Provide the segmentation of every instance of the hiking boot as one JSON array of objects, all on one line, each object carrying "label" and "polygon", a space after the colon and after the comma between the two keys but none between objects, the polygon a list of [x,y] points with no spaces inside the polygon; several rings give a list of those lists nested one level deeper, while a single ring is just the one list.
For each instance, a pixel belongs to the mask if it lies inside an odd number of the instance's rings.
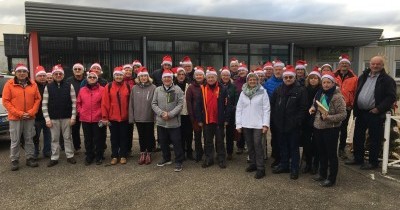
[{"label": "hiking boot", "polygon": [[265,177],[265,170],[257,170],[257,171],[254,177],[256,178],[254,179],[260,179],[264,177]]},{"label": "hiking boot", "polygon": [[138,162],[139,165],[143,165],[145,162],[146,157],[146,153],[145,152],[141,152]]},{"label": "hiking boot", "polygon": [[11,162],[11,171],[17,171],[19,168],[19,161],[17,160],[15,160]]},{"label": "hiking boot", "polygon": [[221,169],[225,169],[227,166],[226,167],[226,162],[224,161],[220,161],[219,164],[218,164]]},{"label": "hiking boot", "polygon": [[58,164],[58,160],[50,160],[48,164],[47,163],[47,167],[52,167]]},{"label": "hiking boot", "polygon": [[38,167],[39,166],[37,162],[32,158],[28,158],[30,159],[26,160],[26,165],[32,167]]},{"label": "hiking boot", "polygon": [[72,158],[67,158],[67,162],[71,164],[76,164],[76,159],[75,161],[74,157],[70,157]]},{"label": "hiking boot", "polygon": [[145,164],[147,165],[151,164],[151,160],[152,162],[151,157],[151,153],[148,152],[146,155],[145,160]]}]

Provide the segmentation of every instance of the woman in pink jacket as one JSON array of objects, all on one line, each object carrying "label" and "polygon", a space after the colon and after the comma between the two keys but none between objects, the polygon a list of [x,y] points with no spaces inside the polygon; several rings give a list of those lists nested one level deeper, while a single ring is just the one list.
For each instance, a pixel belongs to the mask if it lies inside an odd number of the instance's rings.
[{"label": "woman in pink jacket", "polygon": [[101,105],[102,97],[104,89],[98,82],[98,76],[94,72],[90,71],[87,76],[87,84],[81,88],[77,100],[77,110],[80,116],[80,121],[82,122],[82,126],[84,134],[84,140],[86,152],[85,165],[89,165],[95,160],[97,165],[102,164],[104,149],[104,142],[100,140],[102,135],[105,135],[106,127],[100,122],[102,118]]}]

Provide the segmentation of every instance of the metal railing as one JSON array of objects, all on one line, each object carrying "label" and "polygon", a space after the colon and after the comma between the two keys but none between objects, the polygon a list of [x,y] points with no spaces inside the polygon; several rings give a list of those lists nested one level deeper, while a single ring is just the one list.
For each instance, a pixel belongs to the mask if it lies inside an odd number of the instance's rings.
[{"label": "metal railing", "polygon": [[386,115],[386,118],[384,128],[384,136],[385,140],[383,149],[382,168],[382,174],[386,176],[388,167],[396,168],[400,168],[400,159],[395,160],[393,159],[389,159],[389,153],[390,139],[391,123],[391,119],[395,120],[396,122],[400,122],[400,116],[391,116],[391,114],[389,111]]}]

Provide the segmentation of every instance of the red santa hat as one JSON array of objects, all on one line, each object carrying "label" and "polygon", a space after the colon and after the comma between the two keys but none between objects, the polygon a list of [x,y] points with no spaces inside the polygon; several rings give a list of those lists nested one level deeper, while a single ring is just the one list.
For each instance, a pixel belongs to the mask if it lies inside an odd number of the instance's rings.
[{"label": "red santa hat", "polygon": [[324,67],[329,67],[331,72],[333,69],[333,67],[329,64],[323,64],[319,70],[321,71]]},{"label": "red santa hat", "polygon": [[296,76],[295,68],[291,65],[286,65],[288,66],[284,67],[283,77],[286,76]]},{"label": "red santa hat", "polygon": [[176,67],[176,72],[177,74],[182,71],[186,74],[186,72],[184,68],[182,67]]},{"label": "red santa hat", "polygon": [[339,63],[345,62],[351,65],[350,58],[349,60],[349,55],[347,54],[342,54],[339,58],[340,62],[339,60]]},{"label": "red santa hat", "polygon": [[180,63],[181,66],[188,65],[193,65],[189,56],[185,56],[185,58],[184,56]]},{"label": "red santa hat", "polygon": [[64,74],[64,71],[61,65],[62,64],[58,64],[54,66],[53,66],[52,70],[52,74],[57,73],[55,72],[60,72],[60,73]]},{"label": "red santa hat", "polygon": [[305,70],[307,66],[307,62],[303,60],[298,60],[296,63],[296,65],[295,70],[300,69],[304,69]]},{"label": "red santa hat", "polygon": [[35,70],[35,77],[36,77],[40,75],[46,75],[46,72],[43,66],[40,65],[36,67]]},{"label": "red santa hat", "polygon": [[257,67],[255,71],[254,72],[255,74],[260,75],[265,75],[265,71],[260,67]]},{"label": "red santa hat", "polygon": [[79,68],[83,70],[84,70],[84,66],[80,63],[75,63],[72,68],[72,69]]},{"label": "red santa hat", "polygon": [[140,61],[138,60],[134,60],[132,64],[132,66],[137,66],[141,67],[142,65]]},{"label": "red santa hat", "polygon": [[224,72],[230,73],[228,74],[231,75],[230,71],[227,66],[225,66],[221,68],[220,71],[221,74]]},{"label": "red santa hat", "polygon": [[146,67],[139,67],[137,76],[139,77],[143,75],[145,75],[149,76],[149,74]]},{"label": "red santa hat", "polygon": [[101,70],[100,73],[102,74],[103,73],[101,65],[98,63],[93,63],[90,68],[91,69],[95,67],[99,68]]},{"label": "red santa hat", "polygon": [[271,63],[273,63],[273,67],[285,67],[285,64],[278,59],[276,59]]},{"label": "red santa hat", "polygon": [[314,66],[313,70],[309,73],[309,77],[311,75],[315,75],[320,78],[321,78],[320,70],[318,66]]},{"label": "red santa hat", "polygon": [[98,78],[98,76],[95,71],[92,70],[89,70],[88,74],[87,72],[87,80],[89,76],[94,76],[97,80]]},{"label": "red santa hat", "polygon": [[52,76],[52,73],[50,72],[46,72],[46,76]]},{"label": "red santa hat", "polygon": [[172,60],[171,56],[167,55],[165,57],[164,55],[161,65],[162,66],[166,64],[173,66],[172,65]]},{"label": "red santa hat", "polygon": [[124,66],[123,64],[123,69],[127,68],[132,69],[133,68],[131,64],[125,64]]},{"label": "red santa hat", "polygon": [[239,62],[237,58],[233,57],[230,59],[230,66],[235,65],[239,65]]},{"label": "red santa hat", "polygon": [[28,68],[26,67],[27,66],[21,63],[19,63],[16,65],[15,72],[18,71],[25,71],[29,72]]},{"label": "red santa hat", "polygon": [[335,75],[331,72],[327,72],[322,75],[321,80],[325,78],[331,79],[330,80],[334,83],[336,83]]},{"label": "red santa hat", "polygon": [[269,68],[273,68],[273,64],[269,61],[268,61],[263,65],[263,69]]},{"label": "red santa hat", "polygon": [[218,75],[214,68],[214,67],[209,66],[211,67],[207,67],[206,76],[213,75],[217,76]]},{"label": "red santa hat", "polygon": [[162,74],[162,78],[166,77],[170,77],[173,78],[173,72],[171,70],[165,69]]},{"label": "red santa hat", "polygon": [[113,72],[113,76],[116,76],[114,75],[119,74],[124,75],[123,68],[120,66],[118,66],[114,68]]},{"label": "red santa hat", "polygon": [[239,66],[238,71],[243,71],[241,70],[248,72],[248,69],[246,64],[242,61]]},{"label": "red santa hat", "polygon": [[194,75],[198,74],[202,74],[204,76],[205,75],[204,70],[201,66],[197,66],[194,68],[195,72],[194,70]]}]

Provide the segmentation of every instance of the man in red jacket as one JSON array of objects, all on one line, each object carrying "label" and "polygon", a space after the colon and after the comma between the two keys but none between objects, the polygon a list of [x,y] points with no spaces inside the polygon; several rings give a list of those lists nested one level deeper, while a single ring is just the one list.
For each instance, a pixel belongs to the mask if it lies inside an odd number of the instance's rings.
[{"label": "man in red jacket", "polygon": [[358,77],[357,76],[350,67],[351,63],[347,54],[343,54],[340,58],[339,65],[339,69],[334,73],[337,84],[341,92],[344,97],[346,104],[347,117],[342,123],[340,129],[339,157],[343,159],[347,159],[346,155],[345,150],[347,135],[347,129],[349,120],[354,103],[355,94],[357,86]]}]

